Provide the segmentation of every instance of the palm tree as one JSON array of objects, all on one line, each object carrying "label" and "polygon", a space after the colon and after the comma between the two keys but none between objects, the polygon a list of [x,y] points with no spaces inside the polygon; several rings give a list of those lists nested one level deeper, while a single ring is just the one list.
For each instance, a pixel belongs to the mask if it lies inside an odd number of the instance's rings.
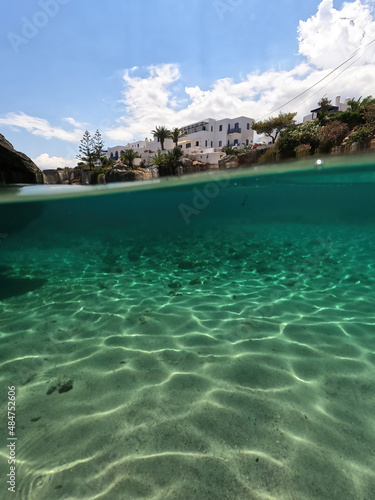
[{"label": "palm tree", "polygon": [[155,127],[157,128],[150,133],[152,133],[154,137],[158,138],[160,142],[162,151],[164,150],[164,140],[171,137],[171,133],[169,129],[164,126],[159,126],[161,127]]},{"label": "palm tree", "polygon": [[133,161],[135,158],[139,158],[139,154],[138,153],[131,149],[124,150],[121,156],[122,161],[130,168],[133,169]]},{"label": "palm tree", "polygon": [[176,147],[178,147],[178,142],[179,138],[183,137],[187,134],[182,133],[181,128],[180,130],[177,126],[176,128],[172,129],[171,133],[171,137],[173,141],[174,142]]},{"label": "palm tree", "polygon": [[365,107],[375,102],[375,99],[370,95],[362,99],[362,95],[357,101],[353,97],[352,99],[348,101],[348,110],[352,111],[353,112],[362,112]]},{"label": "palm tree", "polygon": [[149,164],[153,165],[158,166],[159,176],[173,175],[177,173],[178,167],[182,166],[182,163],[180,159],[183,154],[180,148],[176,147],[174,149],[163,153],[159,151],[151,158]]}]

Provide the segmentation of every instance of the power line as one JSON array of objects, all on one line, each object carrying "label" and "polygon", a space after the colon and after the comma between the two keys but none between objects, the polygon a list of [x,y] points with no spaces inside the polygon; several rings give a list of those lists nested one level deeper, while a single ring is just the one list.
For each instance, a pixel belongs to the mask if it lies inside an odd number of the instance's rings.
[{"label": "power line", "polygon": [[[320,83],[326,79],[341,67],[345,65],[348,62],[355,57],[355,55],[362,49],[357,49],[349,58],[335,68],[329,73],[317,82],[287,102],[272,111],[254,121],[258,121],[274,113],[297,99],[308,92],[313,88],[320,84]],[[374,39],[366,45],[364,46],[365,51],[371,44],[375,42],[375,39]],[[347,68],[345,68],[338,76],[344,72]],[[350,67],[352,65],[349,65],[348,68]],[[355,62],[354,60],[352,64]]]},{"label": "power line", "polygon": [[309,100],[315,95],[319,93],[325,88],[329,85],[335,80],[343,73],[348,69],[356,62],[365,55],[363,54],[356,59],[348,66],[345,68],[337,75],[330,81],[325,85],[311,95],[306,99],[300,103],[297,107],[298,108],[308,101]]}]

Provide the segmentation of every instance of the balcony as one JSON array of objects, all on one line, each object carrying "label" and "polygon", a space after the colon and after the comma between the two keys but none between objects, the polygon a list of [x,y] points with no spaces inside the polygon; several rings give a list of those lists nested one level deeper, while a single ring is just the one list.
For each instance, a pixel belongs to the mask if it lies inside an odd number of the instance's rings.
[{"label": "balcony", "polygon": [[239,133],[241,133],[241,128],[237,127],[233,128],[229,128],[227,131],[227,135]]}]

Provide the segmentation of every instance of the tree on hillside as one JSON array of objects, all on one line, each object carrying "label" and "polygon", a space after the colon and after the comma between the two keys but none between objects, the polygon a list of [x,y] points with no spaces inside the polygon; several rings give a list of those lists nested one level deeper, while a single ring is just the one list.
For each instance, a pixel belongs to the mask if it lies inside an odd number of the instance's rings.
[{"label": "tree on hillside", "polygon": [[290,126],[295,124],[294,116],[295,117],[297,113],[282,113],[280,112],[278,116],[273,118],[268,119],[263,121],[253,122],[251,128],[259,134],[263,134],[271,138],[274,144],[280,132]]},{"label": "tree on hillside", "polygon": [[368,107],[375,103],[375,99],[370,95],[365,98],[360,97],[358,100],[353,98],[348,101],[348,106],[347,110],[336,114],[331,118],[347,124],[352,129],[357,126],[365,124],[366,120],[365,111]]},{"label": "tree on hillside", "polygon": [[158,151],[150,160],[149,164],[157,166],[159,171],[160,176],[172,175],[176,174],[178,167],[182,165],[181,158],[183,154],[182,150],[176,146],[174,149],[165,153]]},{"label": "tree on hillside", "polygon": [[170,136],[175,144],[176,147],[178,147],[178,142],[179,138],[183,137],[186,135],[177,127],[172,129],[171,134]]},{"label": "tree on hillside", "polygon": [[325,97],[322,97],[318,103],[320,109],[317,115],[318,120],[319,124],[323,126],[327,121],[330,110],[331,112],[332,105],[332,101]]},{"label": "tree on hillside", "polygon": [[100,160],[102,151],[104,146],[104,142],[102,136],[99,131],[97,129],[93,137],[93,146],[95,158],[95,160]]},{"label": "tree on hillside", "polygon": [[77,158],[86,163],[87,163],[90,169],[94,168],[95,154],[95,149],[94,145],[93,140],[90,133],[86,130],[80,142],[79,151],[80,155],[77,155]]},{"label": "tree on hillside", "polygon": [[354,112],[361,112],[369,105],[375,103],[375,99],[370,95],[363,99],[362,100],[362,95],[357,101],[353,98],[348,101],[348,110]]},{"label": "tree on hillside", "polygon": [[94,166],[96,161],[101,160],[101,154],[104,144],[102,137],[99,131],[97,129],[93,137],[91,135],[88,130],[86,130],[80,142],[79,151],[80,154],[76,157],[83,162],[87,163],[91,170]]},{"label": "tree on hillside", "polygon": [[171,137],[171,133],[169,129],[164,126],[158,126],[160,127],[156,127],[156,129],[151,132],[155,138],[156,137],[160,141],[162,152],[164,149],[164,140]]},{"label": "tree on hillside", "polygon": [[139,158],[140,157],[138,153],[131,149],[124,150],[121,156],[121,160],[130,168],[133,169],[133,162],[135,158]]}]

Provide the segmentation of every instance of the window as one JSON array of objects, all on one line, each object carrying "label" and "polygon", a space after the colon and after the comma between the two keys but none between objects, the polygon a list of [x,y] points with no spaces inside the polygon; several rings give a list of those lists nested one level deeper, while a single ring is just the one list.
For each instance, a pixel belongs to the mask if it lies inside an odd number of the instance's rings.
[{"label": "window", "polygon": [[249,144],[249,140],[247,138],[246,140],[246,146],[250,145]]},{"label": "window", "polygon": [[211,132],[213,132],[213,126],[211,126]]},{"label": "window", "polygon": [[191,143],[187,143],[186,145],[186,149],[190,148],[191,147]]},{"label": "window", "polygon": [[222,145],[222,141],[219,141],[219,146],[221,149]]},{"label": "window", "polygon": [[219,131],[222,131],[223,126],[221,124],[219,127]]},{"label": "window", "polygon": [[228,122],[228,130],[230,130],[230,124]]},{"label": "window", "polygon": [[138,143],[137,145],[138,149],[140,147]]},{"label": "window", "polygon": [[203,125],[202,130],[205,131],[206,129],[205,125],[204,127]]},{"label": "window", "polygon": [[230,141],[228,139],[227,144],[228,147],[230,145]]},{"label": "window", "polygon": [[250,123],[247,123],[247,130],[250,130]]},{"label": "window", "polygon": [[211,141],[211,149],[213,146],[213,141]]},{"label": "window", "polygon": [[[238,139],[235,139],[234,141],[234,145],[238,145]],[[229,142],[229,141],[228,140],[228,142]],[[228,145],[229,145],[229,144],[228,143]]]},{"label": "window", "polygon": [[115,154],[114,159],[117,160],[118,160],[119,154],[118,156],[118,151],[115,151]]},{"label": "window", "polygon": [[235,129],[239,129],[239,122],[236,122],[234,127]]},{"label": "window", "polygon": [[205,143],[205,147],[209,146],[208,145],[208,141],[206,139]]},{"label": "window", "polygon": [[196,141],[195,146],[199,146],[199,141]]}]

